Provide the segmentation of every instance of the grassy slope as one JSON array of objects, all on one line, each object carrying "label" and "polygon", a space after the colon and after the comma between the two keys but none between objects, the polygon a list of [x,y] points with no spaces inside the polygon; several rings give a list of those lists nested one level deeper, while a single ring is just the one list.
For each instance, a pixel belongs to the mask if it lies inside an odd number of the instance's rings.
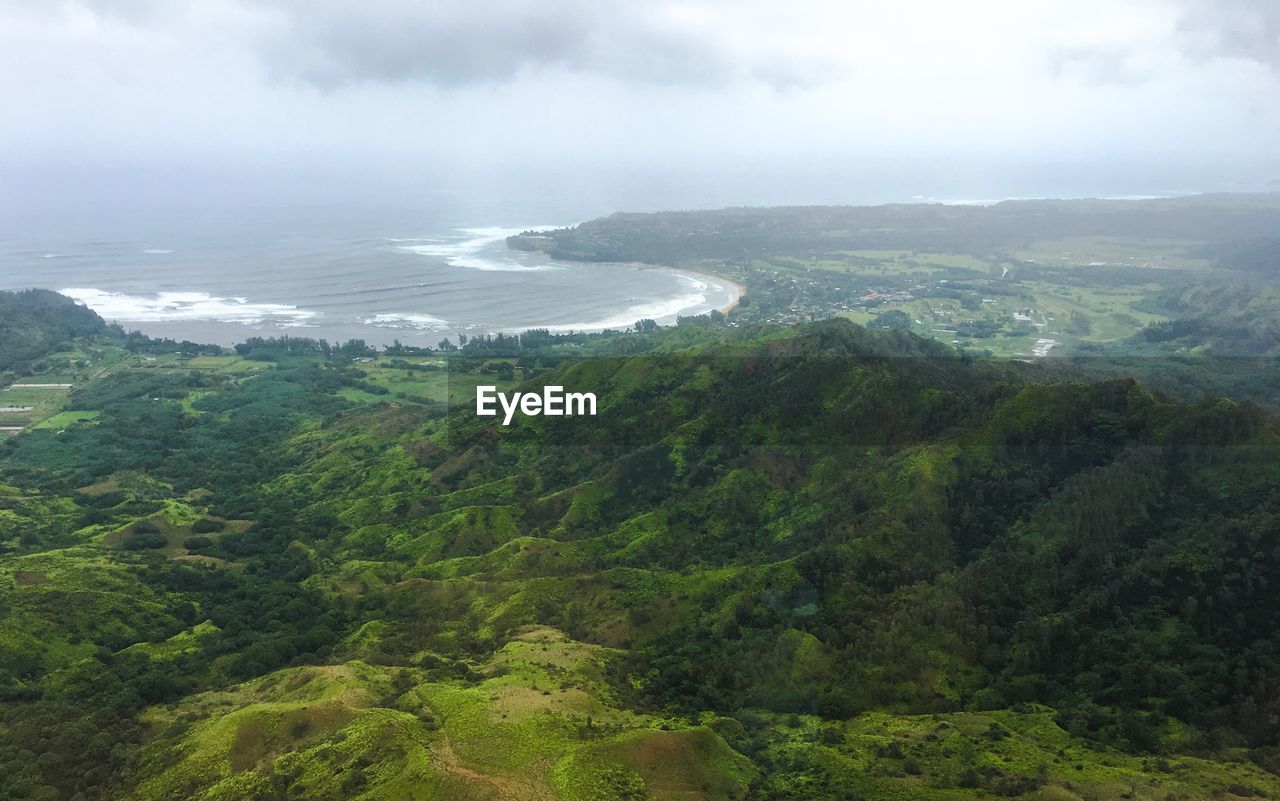
[{"label": "grassy slope", "polygon": [[[597,647],[566,640],[556,631],[542,627],[525,630],[477,668],[482,677],[473,682],[439,682],[408,668],[400,669],[431,720],[439,720],[447,737],[437,740],[429,725],[420,740],[396,735],[420,789],[463,778],[465,784],[451,793],[496,793],[498,797],[621,798],[632,788],[662,797],[734,797],[757,770],[695,723],[711,723],[765,767],[772,792],[805,797],[813,781],[866,798],[926,797],[961,798],[1028,793],[1047,798],[1207,798],[1228,791],[1280,790],[1275,777],[1244,761],[1179,757],[1155,760],[1097,748],[1061,730],[1049,708],[920,715],[870,713],[835,725],[817,718],[756,711],[745,715],[746,722],[652,718],[618,709],[608,686],[600,681],[600,665],[580,653],[608,655]],[[375,508],[345,507],[352,540],[382,538],[394,553],[418,565],[386,573],[387,561],[349,562],[332,578],[331,590],[357,596],[379,588],[414,597],[453,596],[459,627],[432,640],[440,648],[474,634],[495,638],[545,616],[545,608],[590,607],[592,639],[627,643],[635,626],[616,605],[628,598],[681,598],[732,580],[738,571],[664,572],[593,572],[591,554],[641,557],[648,524],[644,517],[625,520],[615,533],[587,542],[562,540],[575,508],[586,516],[591,484],[571,488],[560,528],[543,537],[520,537],[522,504],[475,502],[474,491],[442,495],[445,511],[414,519],[415,532],[371,522],[415,493],[415,475],[428,482],[432,473],[411,461],[403,447],[375,445],[366,421],[317,438],[326,448],[296,480],[377,502]],[[955,481],[945,470],[949,452],[926,449],[905,454],[897,480],[914,503],[930,496],[928,485]],[[1001,426],[1030,430],[1053,417],[1051,397],[1022,399],[1008,406]],[[779,671],[808,670],[823,659],[820,643],[799,638]],[[370,623],[351,644],[352,649],[371,658],[386,658],[381,643],[393,630]],[[346,454],[356,447],[373,456],[358,482],[343,474]],[[284,761],[314,797],[326,797],[320,784],[306,784],[309,758],[290,755]],[[822,770],[791,778],[777,767],[798,755],[821,764]],[[582,743],[577,732],[588,717],[607,737]],[[277,749],[312,751],[307,738],[275,739]],[[395,785],[375,776],[367,797],[379,797]],[[348,712],[352,717],[387,725],[384,713]],[[211,745],[187,739],[180,750],[194,754]],[[497,499],[510,499],[511,485],[492,490]],[[407,713],[405,697],[399,695],[389,706]],[[281,724],[269,721],[252,727],[277,732]],[[399,434],[390,439],[407,445],[414,438]],[[386,416],[377,429],[396,431]]]},{"label": "grassy slope", "polygon": [[[640,715],[614,706],[600,678],[596,647],[570,641],[552,629],[540,628],[522,633],[480,668],[482,679],[466,682],[433,680],[416,668],[377,667],[363,662],[285,670],[228,690],[196,696],[146,714],[157,735],[140,755],[132,798],[241,798],[276,788],[300,798],[448,799],[726,799],[741,798],[763,769],[770,777],[764,785],[778,797],[977,799],[991,795],[1070,799],[1200,799],[1264,795],[1280,792],[1280,780],[1241,758],[1139,757],[1090,746],[1058,728],[1049,709],[913,716],[872,713],[837,723],[814,717],[750,713],[745,725],[732,719],[708,719],[704,725]],[[794,760],[821,764],[818,774],[789,775],[783,766]],[[755,764],[733,750],[717,731],[754,753]]]},{"label": "grassy slope", "polygon": [[532,628],[522,632],[479,668],[480,680],[469,682],[430,680],[422,669],[376,666],[354,660],[339,666],[288,669],[227,690],[192,697],[169,709],[152,709],[146,719],[162,733],[141,754],[133,797],[141,799],[194,798],[238,798],[279,787],[304,798],[611,799],[631,788],[649,788],[656,799],[741,797],[756,770],[707,727],[658,730],[659,720],[616,708],[602,679],[602,649],[570,640],[551,628]]},{"label": "grassy slope", "polygon": [[[450,429],[415,407],[374,406],[290,437],[299,465],[263,487],[268,497],[292,497],[308,512],[333,512],[343,535],[307,584],[352,601],[381,595],[438,630],[405,639],[406,619],[369,618],[325,665],[292,668],[146,710],[151,738],[134,760],[122,795],[140,798],[240,798],[287,789],[305,798],[736,798],[754,782],[773,797],[960,798],[1026,793],[1042,798],[1199,798],[1280,790],[1276,777],[1245,761],[1243,748],[1213,756],[1130,757],[1066,734],[1043,707],[917,715],[890,708],[839,720],[747,708],[734,719],[638,711],[609,670],[632,646],[691,613],[695,598],[732,598],[743,577],[783,579],[794,574],[786,544],[804,537],[818,501],[787,489],[790,465],[768,449],[709,482],[709,509],[756,493],[771,509],[770,530],[756,563],[663,564],[662,553],[680,546],[663,509],[610,511],[628,473],[597,453],[585,476],[544,461],[553,452],[533,429],[513,434],[544,449],[490,448],[480,428],[461,420]],[[0,601],[9,612],[0,631],[9,652],[37,652],[54,671],[87,655],[100,642],[161,661],[196,649],[217,627],[174,617],[175,602],[127,569],[136,560],[118,549],[129,533],[120,527],[85,533],[86,545],[0,560]],[[744,412],[699,404],[699,393],[717,390],[732,358],[702,364],[598,363],[579,366],[614,390],[613,406],[637,431],[652,432],[677,471],[693,468],[704,435]],[[945,441],[905,447],[889,456],[868,450],[879,508],[858,525],[887,526],[907,520],[925,530],[953,484],[957,443]],[[807,692],[808,673],[835,659],[817,638],[793,628],[782,634],[756,690],[765,697]],[[1053,390],[1034,390],[1011,398],[991,427],[1024,432],[1055,421]],[[903,388],[856,382],[857,371],[828,384],[823,403],[840,411],[906,395]],[[167,540],[162,556],[175,559],[203,505],[172,496],[151,517]],[[119,475],[85,491],[162,493],[166,487]],[[928,690],[946,694],[945,654],[929,666]],[[666,405],[627,404],[654,386],[666,387]],[[36,503],[22,490],[9,488],[10,508]],[[928,380],[970,379],[944,364]],[[925,432],[937,397],[915,411]],[[828,430],[827,421],[798,416],[810,430]],[[64,503],[51,495],[27,519]],[[806,481],[820,479],[822,466],[807,465]],[[781,345],[779,365],[795,358]],[[1223,471],[1224,486],[1240,481]]]}]

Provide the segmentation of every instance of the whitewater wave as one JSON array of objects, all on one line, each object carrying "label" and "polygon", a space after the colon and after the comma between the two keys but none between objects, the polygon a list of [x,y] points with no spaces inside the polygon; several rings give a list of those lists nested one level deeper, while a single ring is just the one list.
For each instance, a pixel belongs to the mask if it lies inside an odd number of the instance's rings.
[{"label": "whitewater wave", "polygon": [[286,325],[303,325],[317,314],[292,305],[268,303],[250,303],[246,297],[218,297],[202,292],[161,292],[151,296],[135,295],[92,288],[62,288],[61,293],[82,303],[108,320],[132,322],[213,321],[255,324],[269,320]]},{"label": "whitewater wave", "polygon": [[528,226],[516,228],[490,226],[458,229],[464,238],[452,241],[433,239],[391,239],[387,241],[400,243],[415,242],[420,244],[401,244],[400,249],[420,255],[442,258],[451,266],[483,271],[504,272],[542,272],[562,269],[554,264],[525,264],[509,256],[502,256],[482,258],[477,255],[505,241],[507,237],[527,231],[542,231],[553,230],[562,226]]},{"label": "whitewater wave", "polygon": [[441,330],[450,325],[447,321],[431,315],[415,313],[380,313],[362,320],[363,324],[386,328],[407,328],[423,330]]},{"label": "whitewater wave", "polygon": [[660,322],[670,322],[683,313],[703,313],[708,310],[708,292],[711,287],[709,282],[681,273],[679,277],[686,285],[689,291],[674,298],[632,305],[608,317],[597,320],[564,324],[533,326],[537,328],[545,328],[553,332],[586,331],[597,331],[607,329],[623,329],[631,327],[637,320],[650,319]]},{"label": "whitewater wave", "polygon": [[148,255],[164,255],[173,254],[174,250],[170,249],[156,248],[147,248],[142,250],[142,253]]}]

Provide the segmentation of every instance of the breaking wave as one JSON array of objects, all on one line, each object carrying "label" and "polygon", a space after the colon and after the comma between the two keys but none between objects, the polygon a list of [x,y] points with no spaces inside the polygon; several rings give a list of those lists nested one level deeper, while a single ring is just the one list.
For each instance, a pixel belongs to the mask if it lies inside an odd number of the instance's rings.
[{"label": "breaking wave", "polygon": [[[421,255],[442,258],[451,266],[484,271],[505,272],[542,272],[561,269],[554,264],[526,264],[513,257],[509,252],[496,247],[508,237],[526,231],[552,230],[557,226],[528,226],[520,228],[486,227],[458,229],[466,237],[452,242],[435,239],[389,239],[388,241],[399,243],[414,242],[418,244],[399,244],[400,249]],[[491,248],[494,252],[484,253]]]},{"label": "breaking wave", "polygon": [[287,304],[253,303],[242,297],[218,297],[202,292],[161,292],[151,296],[135,295],[92,288],[63,288],[59,292],[82,303],[108,320],[136,322],[196,321],[200,320],[254,324],[270,320],[282,324],[301,325],[316,316],[315,312]]},{"label": "breaking wave", "polygon": [[405,328],[425,330],[442,330],[449,325],[447,321],[429,314],[405,313],[379,313],[362,320],[363,324],[386,328]]}]

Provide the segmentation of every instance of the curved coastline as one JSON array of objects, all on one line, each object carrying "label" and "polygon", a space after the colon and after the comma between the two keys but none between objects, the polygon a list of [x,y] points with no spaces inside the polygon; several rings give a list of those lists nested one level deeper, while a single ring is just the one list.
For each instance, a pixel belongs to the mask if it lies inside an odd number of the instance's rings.
[{"label": "curved coastline", "polygon": [[[662,270],[692,281],[711,283],[727,291],[730,296],[729,301],[720,306],[694,313],[705,314],[713,310],[726,314],[737,306],[747,291],[743,284],[721,275],[667,265],[633,261],[601,261],[556,257],[546,246],[548,238],[544,234],[551,231],[577,227],[579,223],[571,226],[547,227],[526,227],[505,239],[508,250],[540,254],[551,265],[579,266],[590,265],[626,267],[642,270]],[[668,324],[674,324],[681,311],[674,314],[664,315],[659,319],[668,319]],[[603,330],[608,327],[598,327],[587,324],[582,330]]]},{"label": "curved coastline", "polygon": [[[630,329],[638,319],[652,319],[664,327],[677,324],[678,318],[732,311],[740,302],[747,288],[725,275],[668,265],[623,260],[604,262],[556,258],[541,250],[522,255],[505,252],[511,245],[496,241],[504,229],[465,229],[466,238],[454,243],[447,233],[431,239],[399,240],[423,243],[439,266],[384,259],[354,282],[355,271],[334,271],[329,260],[319,262],[331,287],[298,296],[286,290],[287,269],[275,280],[270,269],[249,276],[231,263],[221,278],[190,287],[169,278],[181,277],[183,262],[173,262],[173,276],[162,270],[155,282],[96,281],[101,276],[68,262],[64,276],[50,276],[65,293],[111,320],[156,336],[233,344],[247,337],[300,333],[340,341],[358,337],[383,345],[398,337],[424,344],[455,331],[516,333],[533,328],[583,332]],[[563,305],[544,286],[573,286],[573,301]],[[478,287],[457,316],[450,314],[461,290],[471,285]],[[483,287],[498,284],[505,293],[496,307],[484,294]],[[480,269],[459,258],[496,263],[501,269]],[[119,261],[128,266],[128,252]],[[362,303],[355,295],[370,297]]]},{"label": "curved coastline", "polygon": [[747,293],[745,285],[731,279],[715,276],[717,278],[730,285],[734,291],[734,296],[732,300],[724,306],[719,309],[720,313],[727,314],[739,305],[742,299]]},{"label": "curved coastline", "polygon": [[731,290],[732,298],[728,303],[715,309],[723,314],[727,314],[739,304],[742,298],[746,293],[746,287],[738,282],[720,275],[690,270],[664,265],[658,265],[636,264],[636,266],[647,269],[657,269],[672,272],[676,274],[701,280],[707,280],[725,285]]},{"label": "curved coastline", "polygon": [[[662,327],[675,325],[680,317],[703,315],[715,310],[725,315],[738,305],[746,290],[741,284],[722,276],[669,266],[630,262],[582,262],[567,260],[551,259],[549,263],[579,266],[590,264],[616,268],[621,267],[639,270],[658,270],[672,274],[693,284],[700,284],[705,289],[713,288],[730,296],[728,301],[716,306],[705,304],[705,295],[702,302],[658,314],[641,307],[630,307],[622,310],[610,317],[599,320],[554,324],[534,324],[533,328],[546,328],[555,332],[593,332],[628,329],[639,320],[647,318],[655,319]],[[530,325],[508,327],[504,332],[511,333],[527,330]],[[635,318],[621,319],[631,310],[635,310]]]}]

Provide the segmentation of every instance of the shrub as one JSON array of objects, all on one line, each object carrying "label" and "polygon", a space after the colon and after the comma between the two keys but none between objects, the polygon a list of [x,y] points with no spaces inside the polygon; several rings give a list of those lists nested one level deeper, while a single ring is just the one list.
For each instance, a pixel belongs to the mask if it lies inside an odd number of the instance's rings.
[{"label": "shrub", "polygon": [[158,549],[167,546],[167,538],[157,530],[137,533],[125,540],[124,547],[129,550],[135,550]]},{"label": "shrub", "polygon": [[1007,702],[1003,695],[998,689],[992,688],[984,688],[974,693],[969,704],[970,709],[978,711],[985,711],[1001,709],[1007,707]]}]

